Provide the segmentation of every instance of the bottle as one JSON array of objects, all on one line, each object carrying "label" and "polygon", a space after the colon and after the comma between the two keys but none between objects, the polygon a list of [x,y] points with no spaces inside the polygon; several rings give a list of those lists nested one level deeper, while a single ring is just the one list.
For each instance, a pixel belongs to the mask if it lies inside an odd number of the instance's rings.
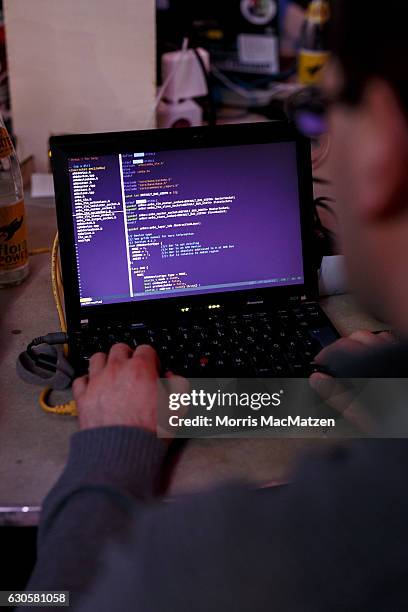
[{"label": "bottle", "polygon": [[20,284],[25,280],[29,273],[27,238],[23,185],[19,162],[16,155],[13,144],[0,114],[0,288],[12,287]]},{"label": "bottle", "polygon": [[329,58],[329,38],[328,27],[330,16],[330,7],[327,0],[312,0],[308,7],[300,39],[300,45],[298,63],[298,74],[299,82],[304,85],[314,85],[318,84],[321,78],[322,70],[326,64]]}]

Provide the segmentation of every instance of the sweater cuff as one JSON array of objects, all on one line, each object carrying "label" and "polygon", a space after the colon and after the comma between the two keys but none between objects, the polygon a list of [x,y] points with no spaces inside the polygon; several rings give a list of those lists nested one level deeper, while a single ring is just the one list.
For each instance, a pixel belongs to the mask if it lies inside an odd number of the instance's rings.
[{"label": "sweater cuff", "polygon": [[118,426],[84,430],[76,433],[71,438],[70,451],[65,473],[84,482],[99,484],[104,483],[118,486],[138,496],[151,495],[156,488],[164,458],[167,451],[167,446],[163,440],[157,438],[155,434],[138,428]]}]

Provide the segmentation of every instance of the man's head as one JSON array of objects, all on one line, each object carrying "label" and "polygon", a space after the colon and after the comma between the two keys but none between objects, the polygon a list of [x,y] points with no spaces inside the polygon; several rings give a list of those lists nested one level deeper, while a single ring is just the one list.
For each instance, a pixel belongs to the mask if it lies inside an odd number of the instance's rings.
[{"label": "man's head", "polygon": [[371,311],[408,333],[408,64],[408,38],[406,30],[404,3],[399,0],[390,0],[385,4],[375,0],[332,0],[333,10],[332,46],[333,60],[327,71],[324,88],[332,102],[329,117],[332,140],[332,171],[336,181],[340,234],[343,250],[347,257],[350,276],[354,288]]}]

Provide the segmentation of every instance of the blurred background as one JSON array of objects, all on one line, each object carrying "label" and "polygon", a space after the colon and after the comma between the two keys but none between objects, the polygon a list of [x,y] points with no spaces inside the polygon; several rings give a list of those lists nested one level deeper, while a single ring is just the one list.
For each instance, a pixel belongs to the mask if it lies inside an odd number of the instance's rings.
[{"label": "blurred background", "polygon": [[249,120],[279,118],[284,111],[282,101],[299,87],[297,52],[306,45],[313,51],[326,51],[322,24],[315,24],[314,35],[306,40],[305,23],[307,0],[194,0],[121,0],[115,3],[110,0],[35,0],[3,0],[0,4],[0,109],[16,144],[21,163],[29,161],[37,172],[48,172],[48,142],[50,135],[63,133],[130,130],[157,127],[180,127],[210,123]]}]

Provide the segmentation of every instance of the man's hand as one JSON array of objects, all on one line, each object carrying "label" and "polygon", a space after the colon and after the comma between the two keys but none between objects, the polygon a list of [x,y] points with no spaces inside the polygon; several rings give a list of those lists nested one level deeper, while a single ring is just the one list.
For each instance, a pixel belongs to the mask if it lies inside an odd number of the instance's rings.
[{"label": "man's hand", "polygon": [[[369,433],[373,430],[373,424],[370,417],[351,392],[343,387],[340,382],[325,374],[321,373],[314,373],[310,379],[310,385],[320,396],[330,406],[336,411],[342,414],[344,418],[356,426],[362,431]],[[395,338],[390,332],[384,332],[377,334],[366,331],[357,331],[347,338],[343,338],[324,349],[315,359],[315,363],[324,367],[332,354],[340,350],[348,353],[352,356],[367,351],[367,349],[375,349],[380,348],[388,344],[397,342]]]},{"label": "man's hand", "polygon": [[[350,356],[356,355],[367,350],[367,348],[372,349],[380,348],[388,344],[396,342],[395,337],[389,332],[382,332],[377,334],[367,331],[361,330],[352,334],[346,338],[342,338],[322,350],[314,360],[316,364],[324,366],[331,355],[339,351],[350,353]],[[315,374],[311,378],[319,377],[323,375]]]},{"label": "man's hand", "polygon": [[[157,429],[157,414],[158,402],[166,399],[168,394],[163,385],[159,385],[159,360],[153,348],[149,346],[140,346],[134,351],[124,344],[117,344],[111,350],[109,354],[97,353],[90,359],[89,374],[75,381],[73,387],[74,398],[77,404],[80,428],[85,429],[114,426],[124,426],[137,427],[155,433]],[[188,391],[188,383],[182,378],[169,373],[166,376],[170,393],[182,393]]]}]

